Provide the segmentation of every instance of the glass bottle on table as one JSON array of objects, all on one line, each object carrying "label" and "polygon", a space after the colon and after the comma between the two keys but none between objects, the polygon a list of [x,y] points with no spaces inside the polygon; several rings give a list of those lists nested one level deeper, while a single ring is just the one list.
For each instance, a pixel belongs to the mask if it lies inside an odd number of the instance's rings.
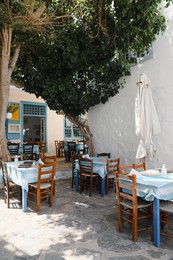
[{"label": "glass bottle on table", "polygon": [[39,159],[39,147],[37,145],[35,153],[35,157],[36,163]]},{"label": "glass bottle on table", "polygon": [[16,154],[14,161],[17,162],[18,162],[18,156]]},{"label": "glass bottle on table", "polygon": [[162,165],[161,173],[163,174],[167,174],[167,170],[165,166],[165,164]]}]

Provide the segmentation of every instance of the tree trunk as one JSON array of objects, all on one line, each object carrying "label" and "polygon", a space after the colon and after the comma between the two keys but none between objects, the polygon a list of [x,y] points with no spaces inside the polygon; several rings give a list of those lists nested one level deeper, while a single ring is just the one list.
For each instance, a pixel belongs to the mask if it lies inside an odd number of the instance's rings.
[{"label": "tree trunk", "polygon": [[78,126],[84,137],[86,141],[86,143],[88,146],[90,154],[90,156],[94,156],[94,148],[92,142],[92,136],[93,136],[87,123],[87,120],[86,120],[83,122],[81,122],[78,118],[74,117],[68,115],[67,117],[69,121],[70,121],[76,125]]},{"label": "tree trunk", "polygon": [[12,57],[10,56],[11,52],[12,33],[12,29],[9,25],[7,25],[1,26],[2,51],[0,61],[0,95],[1,99],[0,106],[0,157],[3,161],[7,161],[9,157],[9,153],[7,148],[6,131],[5,126],[7,109],[9,96],[9,92],[11,76],[12,72],[14,69],[19,54],[20,46],[16,46]]},{"label": "tree trunk", "polygon": [[[12,73],[16,65],[19,56],[20,48],[20,44],[16,43],[18,41],[16,40],[13,41],[13,47],[12,44],[12,26],[8,24],[1,24],[0,31],[0,43],[1,47],[0,66],[0,96],[1,100],[0,101],[0,157],[3,161],[7,161],[9,157],[9,153],[7,148],[7,144],[5,127],[7,107],[8,105],[9,93],[11,78]],[[44,12],[46,8],[46,4],[44,0],[41,5],[37,8],[37,0],[32,1],[26,0],[23,4],[24,11],[28,10],[24,16],[19,15],[18,19],[20,23],[22,18],[26,22],[27,20],[26,27],[32,28],[31,27],[35,30],[39,29],[39,24],[38,22],[41,16]],[[43,17],[43,24],[46,24],[45,17]],[[11,14],[12,10],[9,9],[9,17]],[[46,23],[49,24],[49,18]],[[42,27],[42,23],[40,23],[40,28]],[[15,22],[13,26],[15,29]]]}]

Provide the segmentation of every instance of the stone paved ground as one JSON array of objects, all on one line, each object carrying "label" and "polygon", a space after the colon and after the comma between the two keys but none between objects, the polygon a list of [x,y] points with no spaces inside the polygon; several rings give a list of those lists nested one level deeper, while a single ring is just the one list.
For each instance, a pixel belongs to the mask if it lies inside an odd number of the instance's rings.
[{"label": "stone paved ground", "polygon": [[115,198],[115,193],[112,192],[102,199],[97,192],[93,193],[92,197],[88,197],[88,194],[79,194],[75,192],[75,189],[71,189],[71,179],[62,179],[57,181],[56,188],[56,193],[52,208],[49,208],[45,202],[41,206],[41,210],[38,214],[30,209],[27,213],[22,212],[20,207],[17,208],[17,204],[11,205],[10,209],[4,204],[2,191],[0,195],[0,260],[37,260],[92,260],[112,260],[116,259],[131,260],[137,260],[160,259],[169,260],[173,259],[173,239],[161,237],[161,245],[159,249],[155,247],[150,240],[150,232],[144,232],[139,234],[138,242],[132,242],[130,230],[125,229],[125,233],[119,234],[117,227],[117,210]]}]

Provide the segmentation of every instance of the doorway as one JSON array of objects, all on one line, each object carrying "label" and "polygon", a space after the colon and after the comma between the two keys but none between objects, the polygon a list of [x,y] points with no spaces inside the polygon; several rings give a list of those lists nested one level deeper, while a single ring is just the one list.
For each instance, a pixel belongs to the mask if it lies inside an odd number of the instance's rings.
[{"label": "doorway", "polygon": [[44,132],[44,118],[42,118],[35,116],[24,116],[23,119],[23,140],[24,142],[33,141],[45,141]]},{"label": "doorway", "polygon": [[23,142],[34,141],[42,141],[46,142],[46,105],[42,104],[27,102],[23,102],[22,107],[23,125],[22,130],[23,128],[22,135]]}]

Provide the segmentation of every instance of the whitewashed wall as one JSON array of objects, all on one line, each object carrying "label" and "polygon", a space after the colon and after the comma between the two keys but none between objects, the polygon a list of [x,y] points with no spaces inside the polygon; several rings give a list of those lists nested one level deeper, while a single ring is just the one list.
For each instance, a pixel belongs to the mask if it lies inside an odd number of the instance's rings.
[{"label": "whitewashed wall", "polygon": [[153,97],[161,126],[161,132],[153,138],[157,151],[157,156],[154,162],[148,163],[148,166],[155,167],[160,167],[164,162],[168,168],[173,168],[173,9],[171,6],[165,14],[169,21],[167,29],[163,35],[159,35],[153,45],[153,58],[136,66],[132,67],[131,76],[126,77],[126,86],[120,91],[118,95],[112,98],[105,105],[101,104],[91,108],[88,114],[88,119],[89,125],[93,134],[93,140],[95,149],[95,153],[100,152],[111,152],[112,157],[121,157],[121,164],[130,164],[136,161],[136,153],[140,138],[135,135],[135,101],[137,89],[136,83],[139,79],[140,73],[145,73],[151,81],[151,85]]},{"label": "whitewashed wall", "polygon": [[[48,108],[47,115],[47,131],[46,135],[47,135],[48,152],[52,154],[55,154],[55,147],[54,140],[63,140],[64,138],[64,117],[60,115],[57,115],[56,112],[49,109]],[[43,99],[39,98],[35,98],[37,97],[33,94],[30,94],[25,92],[20,89],[13,86],[10,86],[10,91],[9,102],[17,102],[26,101],[40,103],[45,103]]]}]

